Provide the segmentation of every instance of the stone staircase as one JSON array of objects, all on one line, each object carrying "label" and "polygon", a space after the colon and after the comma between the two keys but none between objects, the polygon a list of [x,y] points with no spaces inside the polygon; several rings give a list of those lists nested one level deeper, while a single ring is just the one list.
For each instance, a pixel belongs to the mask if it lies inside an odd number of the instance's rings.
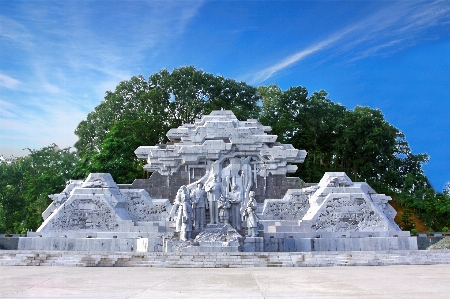
[{"label": "stone staircase", "polygon": [[406,251],[357,251],[327,252],[272,252],[250,253],[245,252],[213,253],[206,252],[196,253],[171,253],[149,252],[108,252],[40,251],[5,250],[0,252],[0,266],[54,266],[109,267],[154,267],[197,268],[231,268],[254,267],[315,267],[338,266],[368,266],[401,265],[450,264],[450,250]]}]

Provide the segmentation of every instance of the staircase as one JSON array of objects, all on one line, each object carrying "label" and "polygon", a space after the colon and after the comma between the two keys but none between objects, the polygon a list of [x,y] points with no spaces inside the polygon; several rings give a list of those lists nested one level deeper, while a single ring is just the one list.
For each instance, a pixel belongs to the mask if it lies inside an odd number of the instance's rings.
[{"label": "staircase", "polygon": [[0,250],[0,266],[50,266],[113,267],[154,267],[197,268],[232,268],[255,267],[315,267],[338,266],[369,266],[402,265],[450,264],[450,250],[432,250],[420,251],[416,250],[408,251],[380,251],[302,252],[273,252],[251,253],[244,252],[214,253],[207,252],[193,253],[131,252],[109,252],[69,251],[42,251]]}]

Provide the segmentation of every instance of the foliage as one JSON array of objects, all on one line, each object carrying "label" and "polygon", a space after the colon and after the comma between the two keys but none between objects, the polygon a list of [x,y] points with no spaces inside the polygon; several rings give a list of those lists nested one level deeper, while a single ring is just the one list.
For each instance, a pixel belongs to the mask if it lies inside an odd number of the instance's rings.
[{"label": "foliage", "polygon": [[258,92],[261,96],[262,102],[262,111],[260,119],[261,123],[272,126],[272,133],[279,136],[278,141],[286,143],[291,143],[295,147],[301,149],[305,149],[309,152],[304,164],[299,164],[299,169],[296,174],[306,181],[311,182],[317,182],[323,175],[324,171],[331,171],[340,169],[336,163],[336,153],[335,146],[338,138],[342,132],[343,128],[341,123],[346,110],[342,105],[334,103],[327,97],[327,93],[324,91],[314,92],[309,98],[307,90],[303,87],[292,87],[284,92],[278,87],[274,85],[267,86],[269,87],[262,86],[258,88]]},{"label": "foliage", "polygon": [[29,229],[35,230],[41,224],[42,220],[41,214],[47,207],[51,201],[48,197],[49,194],[53,194],[59,192],[65,187],[66,181],[70,179],[73,175],[72,171],[77,161],[77,156],[67,148],[61,150],[54,144],[39,150],[29,150],[30,154],[24,157],[17,158],[14,162],[8,164],[4,163],[0,163],[0,231],[7,233],[21,233]]},{"label": "foliage", "polygon": [[410,231],[412,235],[416,235],[418,232],[418,230],[414,228],[413,227]]},{"label": "foliage", "polygon": [[401,218],[400,227],[404,230],[412,230],[414,227],[414,223],[412,219],[413,213],[410,209],[405,208],[403,211]]},{"label": "foliage", "polygon": [[92,158],[92,172],[105,172],[109,173],[118,181],[122,183],[132,183],[134,179],[145,177],[145,173],[142,167],[143,165],[142,161],[139,161],[134,153],[135,149],[144,144],[155,144],[158,142],[157,137],[159,135],[151,130],[157,131],[157,127],[152,126],[139,119],[129,120],[125,119],[117,122],[112,126],[111,131],[107,134],[98,154],[95,154]]},{"label": "foliage", "polygon": [[165,134],[170,128],[179,126],[184,123],[191,123],[203,114],[208,114],[213,110],[227,109],[232,110],[239,119],[255,118],[259,115],[258,96],[255,88],[250,86],[243,82],[239,82],[219,76],[215,76],[189,66],[176,69],[171,73],[165,69],[150,76],[147,82],[143,76],[132,77],[129,81],[122,81],[116,88],[114,92],[107,92],[103,102],[94,109],[78,126],[75,133],[80,138],[75,145],[81,158],[80,162],[77,167],[77,177],[83,177],[92,172],[110,172],[117,183],[128,183],[134,177],[139,178],[143,176],[143,172],[135,169],[140,165],[136,160],[134,152],[137,147],[143,145],[153,145],[167,141]]}]

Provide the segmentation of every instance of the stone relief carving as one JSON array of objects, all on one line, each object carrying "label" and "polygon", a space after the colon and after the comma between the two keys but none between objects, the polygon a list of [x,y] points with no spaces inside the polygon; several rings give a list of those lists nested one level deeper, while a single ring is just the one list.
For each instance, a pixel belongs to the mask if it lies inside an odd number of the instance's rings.
[{"label": "stone relief carving", "polygon": [[49,230],[67,230],[94,229],[98,231],[113,231],[118,229],[119,225],[117,220],[115,211],[99,196],[96,196],[92,198],[76,198],[69,202],[68,202],[58,211],[58,215],[51,220]]},{"label": "stone relief carving", "polygon": [[300,190],[289,190],[283,199],[270,200],[266,200],[263,209],[263,215],[264,219],[279,220],[301,220],[308,210],[310,206],[309,201],[308,195]]},{"label": "stone relief carving", "polygon": [[198,243],[201,242],[220,242],[229,243],[233,241],[237,241],[242,236],[229,225],[225,224],[218,224],[216,225],[211,225],[199,234],[197,236],[194,241]]},{"label": "stone relief carving", "polygon": [[229,224],[230,215],[229,212],[231,205],[228,199],[222,195],[221,196],[218,202],[219,218],[219,222],[225,224]]},{"label": "stone relief carving", "polygon": [[154,221],[161,220],[162,216],[167,215],[168,213],[166,205],[162,203],[158,204],[148,204],[145,200],[140,197],[131,197],[125,204],[125,208],[130,215],[134,221]]},{"label": "stone relief carving", "polygon": [[324,204],[324,208],[318,213],[320,213],[316,222],[312,227],[313,230],[318,231],[336,232],[359,231],[382,229],[387,229],[384,224],[381,218],[367,201],[367,199],[363,197],[344,196],[340,197],[337,196],[329,198]]}]

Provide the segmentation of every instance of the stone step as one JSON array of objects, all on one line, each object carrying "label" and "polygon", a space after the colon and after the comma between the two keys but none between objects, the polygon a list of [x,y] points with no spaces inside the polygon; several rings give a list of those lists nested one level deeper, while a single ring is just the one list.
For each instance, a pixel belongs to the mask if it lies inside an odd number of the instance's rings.
[{"label": "stone step", "polygon": [[69,252],[46,252],[0,251],[0,266],[12,266],[16,265],[31,266],[88,266],[167,267],[214,268],[221,267],[270,267],[341,266],[374,265],[441,264],[450,264],[450,250],[441,250],[439,251],[420,251],[348,252],[331,252],[279,253],[231,253],[227,254],[221,253],[203,253],[187,254],[165,253],[127,253]]}]

